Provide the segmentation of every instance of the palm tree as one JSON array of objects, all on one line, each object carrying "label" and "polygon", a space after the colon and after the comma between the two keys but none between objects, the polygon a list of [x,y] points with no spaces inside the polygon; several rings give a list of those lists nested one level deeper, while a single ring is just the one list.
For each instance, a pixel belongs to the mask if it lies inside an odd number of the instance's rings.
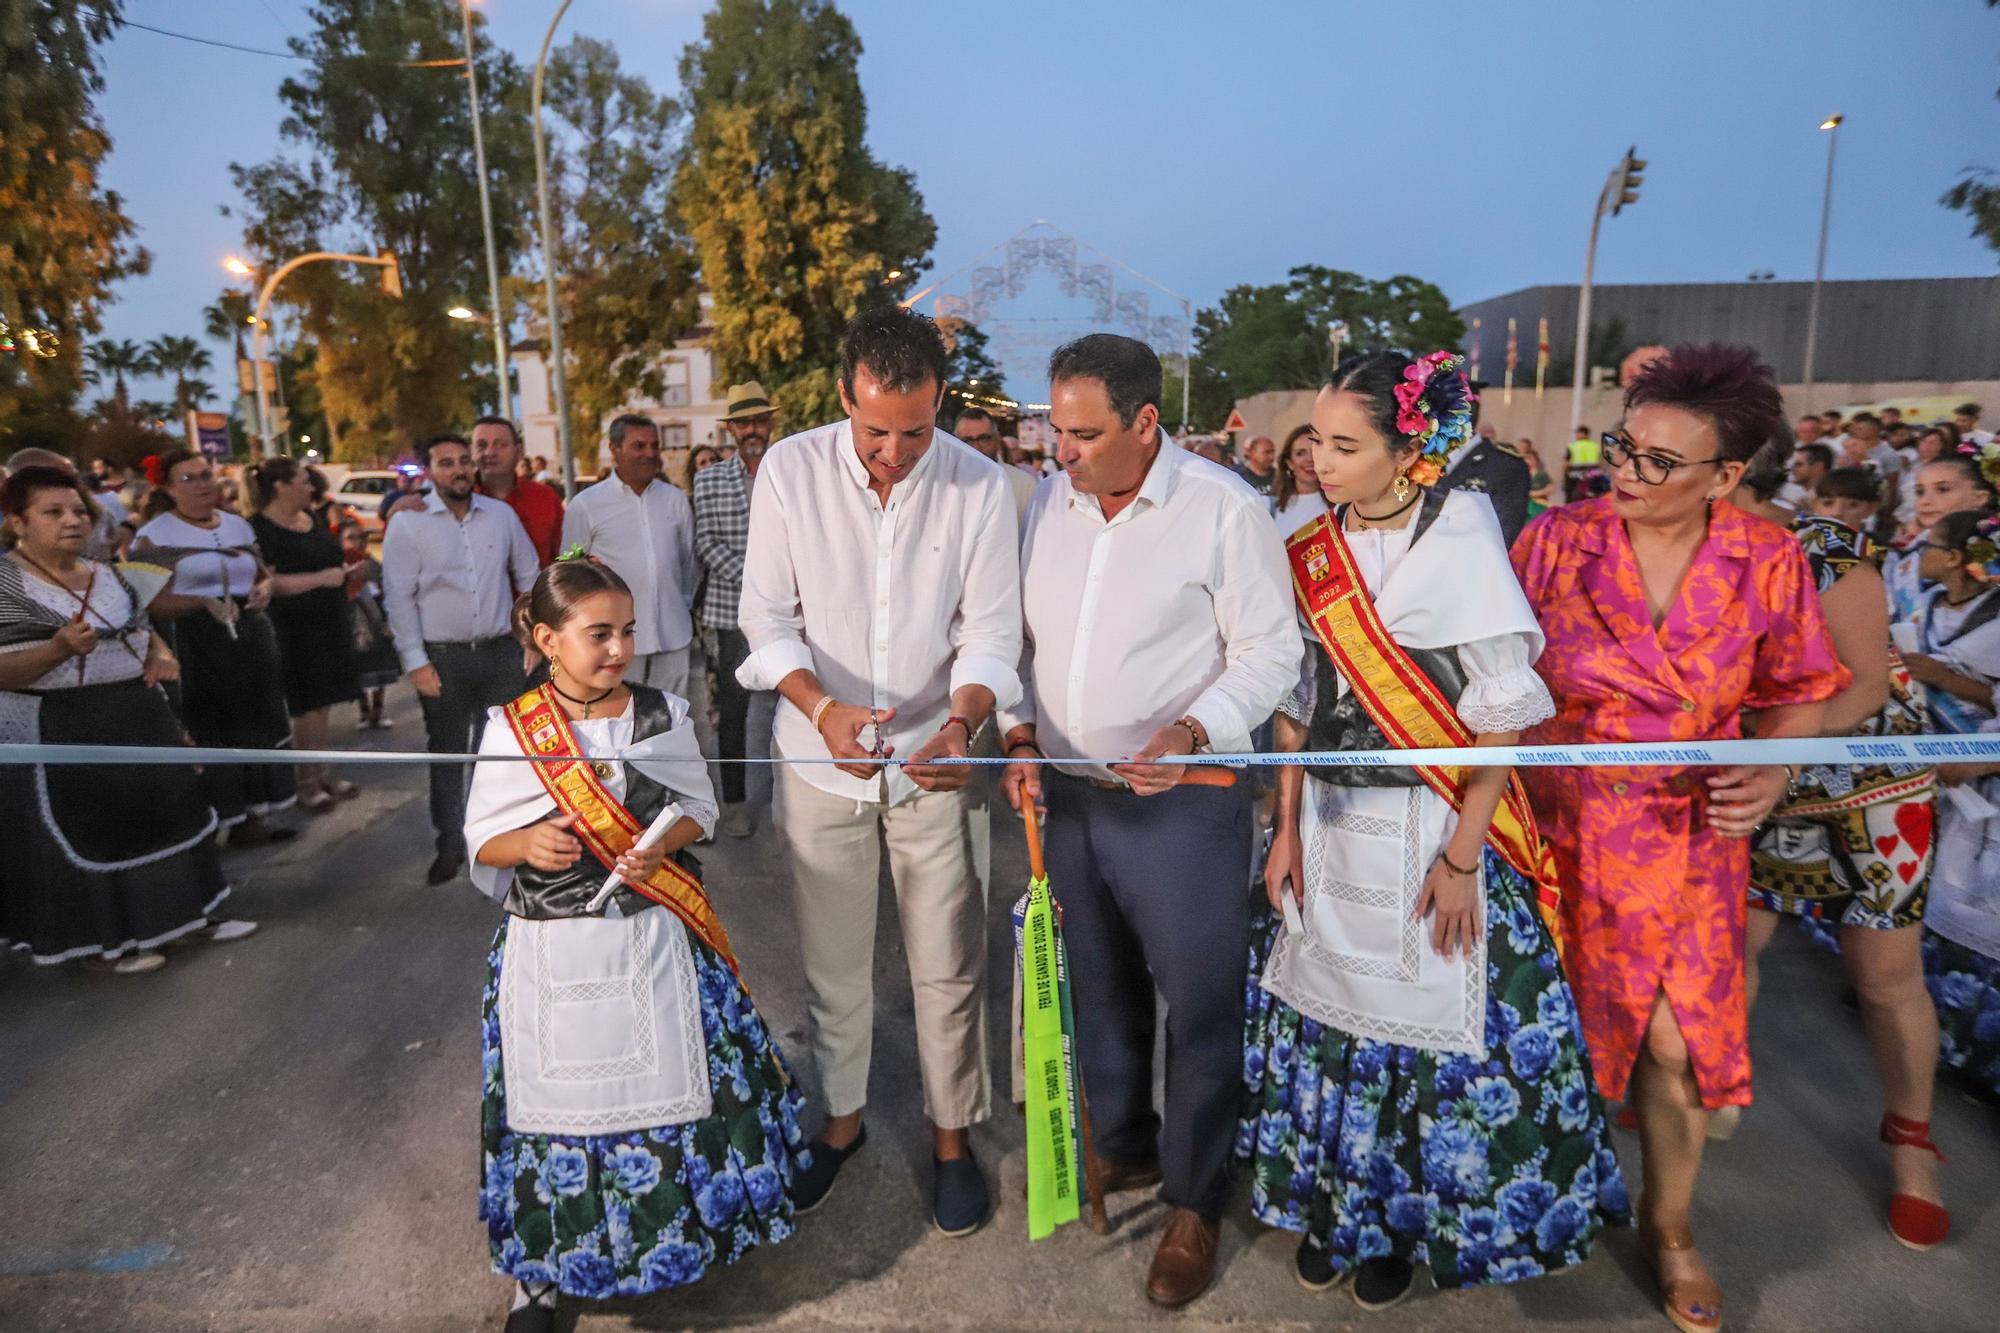
[{"label": "palm tree", "polygon": [[188,375],[209,369],[213,363],[211,354],[192,337],[167,335],[153,339],[146,345],[146,354],[155,373],[173,376],[175,383],[175,405],[181,417],[189,410]]},{"label": "palm tree", "polygon": [[245,360],[244,332],[250,325],[254,312],[254,302],[249,293],[232,289],[225,289],[216,302],[204,309],[205,331],[210,338],[233,341],[236,361]]},{"label": "palm tree", "polygon": [[140,400],[132,404],[132,414],[136,420],[146,423],[169,421],[174,410],[172,404],[156,400]]},{"label": "palm tree", "polygon": [[185,382],[184,388],[187,406],[183,409],[183,416],[186,409],[201,410],[204,403],[214,397],[216,390],[210,382],[199,378],[188,378]]},{"label": "palm tree", "polygon": [[86,350],[88,362],[85,372],[86,379],[93,384],[101,384],[107,376],[112,382],[113,390],[111,401],[120,415],[129,417],[131,413],[126,377],[149,373],[152,368],[147,354],[137,343],[130,340],[101,340],[90,344]]}]

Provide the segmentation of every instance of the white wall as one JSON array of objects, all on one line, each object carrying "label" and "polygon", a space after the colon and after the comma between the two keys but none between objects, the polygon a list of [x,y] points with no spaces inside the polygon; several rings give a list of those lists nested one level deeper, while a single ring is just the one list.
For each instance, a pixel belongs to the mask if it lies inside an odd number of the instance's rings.
[{"label": "white wall", "polygon": [[[697,445],[726,443],[727,436],[720,423],[727,386],[713,382],[709,349],[697,340],[682,340],[661,363],[670,378],[666,402],[648,398],[633,398],[605,418],[591,438],[574,440],[579,478],[592,477],[610,468],[602,427],[614,417],[630,412],[647,417],[660,424],[665,468],[669,478],[679,478],[689,449]],[[550,371],[538,349],[526,345],[513,352],[518,381],[525,453],[546,456],[559,473],[559,441]]]}]

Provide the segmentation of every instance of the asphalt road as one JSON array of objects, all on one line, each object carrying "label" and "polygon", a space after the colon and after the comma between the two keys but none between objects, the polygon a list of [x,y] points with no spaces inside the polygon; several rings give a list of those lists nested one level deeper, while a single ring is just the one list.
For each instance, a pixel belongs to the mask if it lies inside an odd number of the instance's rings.
[{"label": "asphalt road", "polygon": [[[478,1000],[485,950],[498,916],[468,884],[425,886],[430,846],[420,770],[366,770],[364,795],[287,846],[227,855],[238,913],[264,923],[250,941],[182,950],[157,974],[115,979],[0,956],[0,1330],[468,1330],[500,1327],[510,1287],[489,1272],[476,1206]],[[893,910],[883,910],[877,960],[878,1012],[870,1145],[795,1238],[677,1295],[592,1309],[579,1328],[996,1329],[1146,1325],[1479,1330],[1548,1327],[1648,1331],[1667,1328],[1630,1235],[1613,1236],[1579,1272],[1514,1288],[1425,1296],[1385,1315],[1363,1316],[1343,1291],[1308,1294],[1290,1276],[1293,1238],[1253,1227],[1240,1201],[1224,1228],[1222,1277],[1209,1295],[1177,1315],[1151,1310],[1141,1288],[1165,1210],[1139,1195],[1118,1196],[1109,1238],[1072,1226],[1038,1245],[1025,1241],[1021,1125],[1005,1106],[974,1138],[996,1187],[997,1217],[974,1237],[948,1241],[927,1223],[928,1155],[915,1068],[909,989]],[[1922,1256],[1902,1250],[1885,1231],[1886,1165],[1873,1133],[1879,1107],[1871,1064],[1836,963],[1786,931],[1770,958],[1754,1032],[1758,1101],[1734,1139],[1711,1149],[1696,1223],[1737,1329],[1992,1330],[2000,1297],[2000,1120],[1947,1092],[1935,1117],[1956,1233],[1946,1247]],[[760,1006],[798,1063],[803,1054],[803,997],[785,871],[763,819],[754,838],[704,850],[709,882]],[[993,937],[995,1088],[1004,1089],[1005,911],[1026,870],[1016,822],[997,816]],[[421,748],[409,692],[397,690],[395,731],[365,737],[371,748]],[[364,744],[343,715],[334,728],[342,744]],[[1634,1143],[1620,1143],[1636,1180]]]}]

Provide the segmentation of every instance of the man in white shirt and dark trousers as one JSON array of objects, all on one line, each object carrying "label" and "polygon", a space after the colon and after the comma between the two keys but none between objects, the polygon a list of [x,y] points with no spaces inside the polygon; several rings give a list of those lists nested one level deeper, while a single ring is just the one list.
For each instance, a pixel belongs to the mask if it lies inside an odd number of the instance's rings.
[{"label": "man in white shirt and dark trousers", "polygon": [[[421,698],[428,749],[435,754],[476,752],[489,708],[511,701],[526,689],[521,646],[511,634],[515,596],[532,588],[540,565],[524,527],[508,504],[474,492],[475,471],[470,447],[463,437],[443,433],[422,446],[431,487],[421,509],[401,513],[385,530],[381,563],[385,607],[402,667]],[[429,884],[442,884],[456,877],[465,862],[463,765],[429,764],[430,808],[437,853],[428,873]]]},{"label": "man in white shirt and dark trousers", "polygon": [[[1228,1163],[1239,1114],[1253,822],[1247,787],[1176,786],[1190,752],[1238,752],[1296,683],[1302,649],[1286,569],[1261,498],[1231,472],[1175,446],[1158,424],[1161,366],[1152,349],[1130,338],[1095,333],[1058,349],[1050,362],[1052,416],[1063,473],[1039,490],[1023,530],[1024,704],[1000,715],[1009,756],[1052,760],[1054,767],[1010,765],[1003,784],[1012,802],[1046,801],[1045,851],[1051,886],[1061,905],[1075,992],[1081,1068],[1109,1191],[1161,1184],[1159,1197],[1173,1208],[1147,1278],[1146,1296],[1165,1307],[1190,1302],[1213,1281],[1220,1217],[1229,1199]],[[1166,1004],[1165,1107],[1156,1113],[1152,1092],[1157,989]],[[1076,760],[1123,756],[1131,761],[1104,767]]]},{"label": "man in white shirt and dark trousers", "polygon": [[881,843],[887,843],[910,971],[926,1114],[934,1126],[933,1221],[947,1235],[968,1235],[986,1219],[990,1200],[966,1131],[989,1114],[990,1091],[985,1024],[986,905],[974,884],[963,795],[969,769],[933,762],[963,755],[994,707],[1016,702],[1021,635],[1015,517],[1006,484],[992,464],[934,426],[946,373],[946,346],[931,320],[893,305],[858,315],[845,332],[839,390],[850,419],[785,439],[768,450],[754,488],[738,621],[751,651],[738,676],[746,688],[780,691],[772,748],[778,758],[840,761],[779,766],[773,815],[791,858],[815,1058],[830,1115],[794,1197],[801,1211],[818,1206],[845,1160],[862,1147],[874,1012],[872,978]]},{"label": "man in white shirt and dark trousers", "polygon": [[698,577],[693,541],[694,513],[682,490],[662,479],[658,425],[643,416],[621,415],[607,430],[614,474],[579,492],[565,512],[561,543],[564,550],[579,546],[611,567],[631,587],[635,608],[635,657],[625,679],[686,698],[693,627],[691,608]]}]

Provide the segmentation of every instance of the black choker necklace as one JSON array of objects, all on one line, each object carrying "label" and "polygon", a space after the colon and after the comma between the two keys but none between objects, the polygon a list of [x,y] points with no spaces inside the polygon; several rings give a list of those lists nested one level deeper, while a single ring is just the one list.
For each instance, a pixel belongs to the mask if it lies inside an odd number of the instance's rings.
[{"label": "black choker necklace", "polygon": [[1414,488],[1411,497],[1397,508],[1382,516],[1370,516],[1359,510],[1358,505],[1353,507],[1352,511],[1363,523],[1382,523],[1401,515],[1418,503],[1424,493],[1422,487]]},{"label": "black choker necklace", "polygon": [[567,693],[551,679],[551,687],[563,699],[580,707],[582,711],[581,717],[588,720],[591,716],[591,710],[597,704],[602,702],[615,692],[617,685],[612,686],[594,699],[581,699]]}]

